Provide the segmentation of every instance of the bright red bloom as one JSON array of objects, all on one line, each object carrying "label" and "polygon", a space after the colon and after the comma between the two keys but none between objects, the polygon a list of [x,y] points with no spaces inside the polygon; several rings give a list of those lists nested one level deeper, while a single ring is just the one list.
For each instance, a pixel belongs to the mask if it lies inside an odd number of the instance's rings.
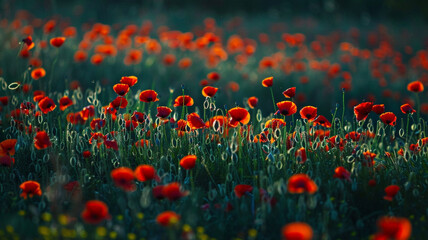
[{"label": "bright red bloom", "polygon": [[262,82],[263,87],[272,87],[273,83],[273,77],[267,77],[269,78],[265,78]]},{"label": "bright red bloom", "polygon": [[31,198],[34,196],[41,196],[42,194],[42,192],[40,188],[40,184],[38,182],[34,181],[25,181],[27,182],[23,182],[20,186],[20,189],[22,189],[22,193],[19,195],[25,199],[30,198]]},{"label": "bright red bloom", "polygon": [[92,224],[98,224],[104,221],[105,220],[112,218],[111,217],[109,213],[107,205],[103,202],[98,200],[91,200],[87,202],[86,203],[85,208],[82,213],[81,216],[83,220],[87,223]]},{"label": "bright red bloom", "polygon": [[197,129],[204,128],[206,127],[205,123],[200,117],[197,113],[192,113],[187,116],[187,124],[192,130]]},{"label": "bright red bloom", "polygon": [[134,86],[138,81],[137,77],[133,76],[125,76],[121,78],[120,83],[126,84],[130,87]]},{"label": "bright red bloom", "polygon": [[410,104],[406,103],[407,104],[404,104],[400,106],[400,110],[401,110],[403,114],[412,114],[416,112],[416,110],[414,110]]},{"label": "bright red bloom", "polygon": [[390,185],[386,187],[385,190],[386,196],[385,194],[384,199],[388,201],[392,201],[396,194],[399,192],[400,188],[398,185]]},{"label": "bright red bloom", "polygon": [[53,46],[58,48],[62,46],[66,39],[65,37],[58,37],[50,39],[50,44]]},{"label": "bright red bloom", "polygon": [[174,201],[180,199],[180,198],[188,195],[189,194],[188,191],[182,191],[181,185],[179,183],[175,182],[168,184],[163,186],[162,193],[162,195],[171,201]]},{"label": "bright red bloom", "polygon": [[159,176],[158,176],[154,167],[150,165],[140,165],[135,169],[134,174],[137,180],[142,182],[150,180],[155,180],[159,182],[160,180]]},{"label": "bright red bloom", "polygon": [[304,147],[299,148],[297,151],[296,149],[295,156],[296,158],[300,157],[300,161],[301,162],[298,162],[302,164],[306,162],[307,158],[306,151]]},{"label": "bright red bloom", "polygon": [[397,118],[395,114],[391,112],[387,112],[382,114],[381,113],[380,118],[384,124],[388,125],[395,126]]},{"label": "bright red bloom", "polygon": [[69,106],[73,105],[73,101],[67,96],[62,97],[59,101],[60,106],[60,110],[63,111],[69,107]]},{"label": "bright red bloom", "polygon": [[139,123],[143,123],[146,119],[146,118],[145,114],[140,112],[134,111],[133,116],[132,114],[131,119],[138,122]]},{"label": "bright red bloom", "polygon": [[17,139],[7,139],[1,142],[0,143],[0,156],[8,156],[6,155],[13,156],[15,153],[15,148],[17,141]]},{"label": "bright red bloom", "polygon": [[219,89],[214,87],[208,86],[207,86],[203,88],[202,91],[202,95],[205,97],[214,97],[214,96],[218,90]]},{"label": "bright red bloom", "polygon": [[179,215],[172,211],[165,211],[161,213],[156,217],[156,222],[160,225],[166,227],[170,226],[175,225],[178,223],[180,219],[180,215]]},{"label": "bright red bloom", "polygon": [[253,97],[248,98],[247,102],[250,108],[253,109],[257,106],[258,102],[258,98],[257,98],[253,96]]},{"label": "bright red bloom", "polygon": [[293,98],[295,95],[296,91],[296,87],[292,87],[290,88],[289,88],[283,92],[283,95],[287,98]]},{"label": "bright red bloom", "polygon": [[345,179],[349,181],[350,181],[350,175],[351,175],[349,171],[344,168],[343,166],[340,166],[335,169],[335,174],[332,176],[335,178]]},{"label": "bright red bloom", "polygon": [[190,96],[186,95],[184,96],[180,96],[175,99],[174,103],[174,107],[185,106],[192,106],[194,103],[194,101]]},{"label": "bright red bloom", "polygon": [[290,116],[296,113],[297,111],[297,107],[294,102],[288,101],[281,101],[283,102],[279,102],[276,104],[279,110],[278,111],[279,114],[286,116]]},{"label": "bright red bloom", "polygon": [[210,72],[212,73],[208,73],[207,76],[208,79],[214,81],[218,81],[220,79],[220,75],[216,72]]},{"label": "bright red bloom", "polygon": [[418,81],[414,81],[410,83],[407,86],[407,90],[413,92],[418,93],[424,91],[424,87],[422,82]]},{"label": "bright red bloom", "polygon": [[44,98],[39,101],[41,102],[38,102],[38,105],[41,111],[45,114],[46,114],[52,111],[56,108],[56,105],[52,99],[48,97],[44,97]]},{"label": "bright red bloom", "polygon": [[372,110],[374,112],[378,115],[379,115],[385,112],[385,108],[384,104],[376,104],[378,105],[373,105]]},{"label": "bright red bloom", "polygon": [[320,125],[324,127],[329,128],[331,127],[331,123],[322,115],[320,115],[314,119],[313,122],[314,126],[319,125]]},{"label": "bright red bloom", "polygon": [[230,123],[233,125],[237,124],[239,122],[245,125],[246,123],[247,125],[250,120],[250,116],[249,112],[245,109],[240,107],[236,107],[229,110],[228,113],[230,116]]},{"label": "bright red bloom", "polygon": [[268,120],[265,124],[265,128],[272,128],[274,130],[278,128],[280,128],[286,125],[286,122],[284,120],[276,118],[272,118],[274,119]]},{"label": "bright red bloom", "polygon": [[119,83],[121,84],[116,84],[113,86],[113,90],[120,96],[125,96],[128,92],[130,88],[128,84],[127,84]]},{"label": "bright red bloom", "polygon": [[253,188],[251,185],[241,184],[237,185],[236,185],[234,189],[234,192],[237,197],[240,198],[248,193],[252,192]]},{"label": "bright red bloom", "polygon": [[372,111],[373,103],[371,102],[363,102],[354,107],[354,113],[356,117],[357,121],[365,120],[370,112]]},{"label": "bright red bloom", "polygon": [[314,194],[318,189],[318,187],[316,184],[308,175],[304,174],[295,174],[288,179],[288,192],[295,194],[296,193],[298,194],[306,192],[310,194]]},{"label": "bright red bloom", "polygon": [[95,107],[93,105],[89,105],[89,106],[84,107],[82,111],[81,110],[82,116],[82,117],[85,121],[94,116],[95,114]]},{"label": "bright red bloom", "polygon": [[300,114],[302,119],[307,119],[310,123],[310,121],[314,120],[317,115],[317,108],[312,106],[305,106],[300,110]]},{"label": "bright red bloom", "polygon": [[125,97],[119,96],[117,96],[110,104],[111,107],[115,109],[122,108],[126,108],[128,104],[128,102]]},{"label": "bright red bloom", "polygon": [[51,146],[52,144],[49,137],[45,131],[38,131],[34,139],[34,146],[39,150],[47,148]]},{"label": "bright red bloom", "polygon": [[140,101],[148,103],[151,102],[155,102],[160,100],[157,97],[158,94],[153,90],[145,90],[141,92],[139,96]]},{"label": "bright red bloom", "polygon": [[101,129],[101,128],[105,127],[105,125],[106,121],[104,119],[96,118],[91,121],[90,126],[92,130],[96,130],[96,131]]},{"label": "bright red bloom", "polygon": [[382,217],[377,221],[378,231],[374,237],[374,240],[385,240],[389,239],[402,240],[407,240],[410,238],[411,234],[412,227],[410,222],[407,218],[390,217],[384,216],[386,217]]},{"label": "bright red bloom", "polygon": [[87,150],[82,153],[83,157],[87,159],[87,158],[91,157],[92,153],[88,150]]},{"label": "bright red bloom", "polygon": [[41,68],[36,68],[31,71],[31,77],[35,80],[37,80],[45,76],[46,74],[46,73],[45,69],[40,67]]},{"label": "bright red bloom", "polygon": [[157,199],[161,199],[165,198],[165,197],[162,192],[163,190],[164,185],[163,187],[163,185],[159,185],[154,187],[153,186],[152,192],[153,196]]},{"label": "bright red bloom", "polygon": [[136,186],[134,180],[135,177],[133,172],[132,169],[125,167],[121,167],[111,171],[111,177],[113,180],[116,186],[120,188],[125,191],[129,191],[131,192],[136,190]]},{"label": "bright red bloom", "polygon": [[193,169],[195,166],[197,158],[197,156],[193,155],[189,155],[184,157],[180,160],[180,166],[187,170]]},{"label": "bright red bloom", "polygon": [[156,117],[159,117],[161,119],[165,119],[171,114],[172,110],[169,108],[164,106],[160,106],[158,107],[157,108],[157,113]]},{"label": "bright red bloom", "polygon": [[9,156],[10,155],[6,155],[4,156],[0,156],[0,166],[10,167],[15,163],[15,159]]},{"label": "bright red bloom", "polygon": [[285,225],[282,229],[282,239],[285,240],[311,240],[313,237],[313,231],[310,225],[306,223],[302,222],[295,222]]}]

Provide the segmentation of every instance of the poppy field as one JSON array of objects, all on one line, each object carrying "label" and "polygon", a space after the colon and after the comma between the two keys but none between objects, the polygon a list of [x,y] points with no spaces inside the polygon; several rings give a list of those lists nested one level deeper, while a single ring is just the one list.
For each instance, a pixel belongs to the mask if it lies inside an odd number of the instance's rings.
[{"label": "poppy field", "polygon": [[48,15],[21,9],[0,18],[0,239],[273,239],[296,240],[323,239],[428,239],[428,95],[424,88],[428,83],[428,32],[422,24],[404,25],[392,22],[365,24],[349,21],[334,23],[308,16],[279,17],[274,15],[249,16],[245,15],[209,16],[202,13],[184,17],[181,11],[162,13],[142,10],[132,17],[121,14],[105,23],[93,19],[88,6],[77,4],[63,14]]}]

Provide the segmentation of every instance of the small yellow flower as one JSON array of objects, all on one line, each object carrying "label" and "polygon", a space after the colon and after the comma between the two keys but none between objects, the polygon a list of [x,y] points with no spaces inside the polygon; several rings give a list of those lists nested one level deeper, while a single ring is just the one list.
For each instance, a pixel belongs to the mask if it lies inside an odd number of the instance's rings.
[{"label": "small yellow flower", "polygon": [[25,215],[26,212],[24,210],[20,210],[18,213],[18,215],[22,216],[26,216]]},{"label": "small yellow flower", "polygon": [[60,214],[58,218],[59,223],[62,225],[67,225],[68,223],[68,219],[66,215],[62,214]]},{"label": "small yellow flower", "polygon": [[254,238],[257,236],[257,230],[255,229],[250,229],[248,232],[249,237]]},{"label": "small yellow flower", "polygon": [[9,233],[13,233],[14,231],[14,230],[13,226],[9,225],[6,226],[6,231]]},{"label": "small yellow flower", "polygon": [[200,227],[196,227],[198,228],[196,229],[198,234],[204,233],[204,228],[202,226],[198,226]]},{"label": "small yellow flower", "polygon": [[140,212],[141,213],[137,213],[137,218],[141,220],[142,219],[144,218],[144,214]]},{"label": "small yellow flower", "polygon": [[97,235],[101,237],[105,237],[107,233],[107,231],[105,227],[97,227],[96,232]]},{"label": "small yellow flower", "polygon": [[192,230],[191,226],[187,224],[184,224],[183,227],[183,232],[191,232]]},{"label": "small yellow flower", "polygon": [[129,240],[135,240],[136,239],[136,235],[133,233],[128,233],[127,237],[128,237]]},{"label": "small yellow flower", "polygon": [[109,237],[112,239],[116,239],[117,237],[117,232],[113,231],[109,233]]},{"label": "small yellow flower", "polygon": [[42,213],[41,217],[43,221],[48,222],[50,222],[52,218],[52,215],[50,213],[46,212]]},{"label": "small yellow flower", "polygon": [[43,236],[49,236],[50,234],[49,228],[45,226],[39,226],[38,229],[39,234]]}]

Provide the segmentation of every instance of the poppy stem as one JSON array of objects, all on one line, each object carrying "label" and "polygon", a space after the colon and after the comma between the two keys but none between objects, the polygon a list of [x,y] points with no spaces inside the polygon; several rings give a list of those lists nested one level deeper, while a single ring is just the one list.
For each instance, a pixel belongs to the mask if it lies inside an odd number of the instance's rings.
[{"label": "poppy stem", "polygon": [[276,111],[276,107],[274,97],[273,91],[271,86],[270,88],[271,95],[273,103],[274,114]]},{"label": "poppy stem", "polygon": [[341,118],[342,126],[344,125],[344,121],[345,107],[345,91],[343,88],[342,93],[342,116]]},{"label": "poppy stem", "polygon": [[407,114],[407,118],[406,129],[406,142],[407,142],[409,135],[408,129],[409,123],[410,114]]},{"label": "poppy stem", "polygon": [[416,94],[416,101],[417,117],[417,121],[419,124],[420,120],[420,102],[419,95],[418,93],[414,93]]}]

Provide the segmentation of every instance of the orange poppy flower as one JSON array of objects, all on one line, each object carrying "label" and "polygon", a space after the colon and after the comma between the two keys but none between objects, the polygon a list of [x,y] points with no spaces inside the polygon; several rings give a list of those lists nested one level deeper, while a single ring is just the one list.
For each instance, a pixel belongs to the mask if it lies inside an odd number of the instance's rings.
[{"label": "orange poppy flower", "polygon": [[410,104],[406,103],[407,104],[404,104],[400,106],[400,110],[401,110],[403,114],[412,114],[416,112],[416,110],[414,110]]},{"label": "orange poppy flower", "polygon": [[150,145],[150,141],[146,139],[142,139],[138,141],[135,143],[136,148],[137,147],[149,147]]},{"label": "orange poppy flower", "polygon": [[91,200],[87,202],[86,201],[85,208],[81,215],[82,219],[87,223],[92,224],[98,224],[104,221],[105,220],[112,218],[111,217],[109,213],[107,205],[103,202],[98,200]]},{"label": "orange poppy flower", "polygon": [[121,96],[116,97],[112,102],[110,102],[109,106],[115,109],[122,108],[126,108],[128,104],[128,101],[126,100],[127,99]]},{"label": "orange poppy flower", "polygon": [[27,182],[23,182],[20,186],[20,189],[22,189],[22,193],[19,195],[25,199],[30,198],[31,198],[34,196],[41,196],[42,194],[42,192],[40,188],[40,184],[38,182],[34,181],[25,181]]},{"label": "orange poppy flower", "polygon": [[273,77],[267,77],[269,78],[265,78],[262,82],[262,85],[265,87],[272,87],[273,83]]},{"label": "orange poppy flower", "polygon": [[36,149],[40,150],[45,149],[51,146],[52,144],[49,137],[45,131],[38,131],[34,139],[34,145]]},{"label": "orange poppy flower", "polygon": [[214,97],[214,96],[218,90],[219,89],[214,87],[208,86],[207,86],[203,88],[202,91],[202,95],[205,97]]},{"label": "orange poppy flower", "polygon": [[180,96],[175,99],[174,103],[174,107],[185,106],[192,106],[194,104],[194,100],[189,96],[187,95],[183,95],[185,96]]},{"label": "orange poppy flower", "polygon": [[372,111],[373,103],[371,102],[363,102],[354,107],[354,113],[356,117],[357,121],[365,120],[370,112]]},{"label": "orange poppy flower", "polygon": [[160,100],[157,97],[158,94],[153,90],[145,90],[141,92],[139,96],[140,101],[148,103],[151,102],[155,102]]},{"label": "orange poppy flower", "polygon": [[180,166],[187,170],[189,170],[195,167],[196,162],[197,158],[197,156],[193,155],[189,155],[184,157],[180,160]]},{"label": "orange poppy flower", "polygon": [[113,90],[119,95],[121,96],[125,96],[128,92],[130,88],[128,84],[119,83],[121,84],[116,84],[113,86]]},{"label": "orange poppy flower", "polygon": [[390,185],[388,186],[387,186],[384,190],[386,194],[386,196],[384,196],[384,199],[388,201],[392,201],[396,194],[399,192],[400,188],[398,185]]},{"label": "orange poppy flower", "polygon": [[150,165],[140,165],[135,169],[134,174],[137,180],[142,182],[150,180],[155,180],[159,182],[160,180],[159,176],[158,176],[154,167]]},{"label": "orange poppy flower", "polygon": [[378,231],[373,238],[376,240],[393,239],[400,240],[407,240],[410,238],[411,234],[412,227],[410,222],[407,218],[390,217],[384,216],[386,217],[382,217],[377,221]]},{"label": "orange poppy flower", "polygon": [[166,227],[176,225],[179,221],[181,216],[172,211],[165,211],[161,213],[156,217],[156,222],[160,225]]},{"label": "orange poppy flower", "polygon": [[183,191],[180,184],[176,182],[174,182],[163,186],[162,191],[162,195],[171,201],[174,201],[180,199],[180,198],[188,195],[190,193],[187,191]]},{"label": "orange poppy flower", "polygon": [[241,123],[245,125],[246,123],[247,125],[250,120],[250,116],[249,112],[245,109],[240,107],[236,107],[229,110],[228,113],[230,116],[230,122],[233,126],[234,125],[240,122]]},{"label": "orange poppy flower", "polygon": [[265,128],[272,128],[274,130],[278,128],[280,128],[286,125],[286,122],[284,120],[276,118],[272,118],[274,119],[268,120],[265,124]]},{"label": "orange poppy flower", "polygon": [[82,114],[82,117],[85,121],[94,116],[95,114],[95,107],[93,105],[89,105],[89,106],[84,107],[82,111],[81,110]]},{"label": "orange poppy flower", "polygon": [[1,142],[0,143],[0,156],[7,156],[5,155],[13,156],[15,153],[15,148],[17,141],[17,139],[7,139]]},{"label": "orange poppy flower", "polygon": [[39,107],[41,111],[45,114],[46,114],[52,111],[56,108],[56,106],[54,102],[51,98],[47,97],[45,97],[39,101],[38,104]]},{"label": "orange poppy flower", "polygon": [[298,162],[302,164],[306,162],[307,158],[306,151],[304,147],[299,148],[297,151],[296,149],[295,156],[296,158],[300,157],[300,161],[301,162]]},{"label": "orange poppy flower", "polygon": [[192,60],[189,58],[185,58],[181,59],[178,63],[179,67],[183,69],[188,68],[192,65]]},{"label": "orange poppy flower", "polygon": [[391,112],[387,112],[382,114],[381,113],[380,118],[384,124],[388,125],[395,126],[397,118],[395,114]]},{"label": "orange poppy flower", "polygon": [[351,175],[349,171],[347,170],[342,166],[335,168],[335,172],[333,176],[334,178],[345,179],[349,181],[350,181],[350,175]]},{"label": "orange poppy flower", "polygon": [[193,130],[197,129],[204,128],[206,127],[205,123],[200,117],[197,113],[192,113],[187,116],[187,125]]},{"label": "orange poppy flower", "polygon": [[62,46],[66,39],[65,37],[58,37],[50,39],[50,44],[53,46],[58,48]]},{"label": "orange poppy flower", "polygon": [[250,108],[253,109],[257,106],[258,102],[258,98],[253,96],[253,97],[248,98],[247,102]]},{"label": "orange poppy flower", "polygon": [[121,78],[120,83],[126,84],[130,87],[134,86],[138,81],[138,78],[134,76],[125,76]]},{"label": "orange poppy flower", "polygon": [[90,58],[92,64],[94,65],[98,65],[102,63],[104,60],[104,56],[100,54],[94,54],[91,58],[91,60]]},{"label": "orange poppy flower", "polygon": [[156,117],[159,117],[161,119],[165,119],[170,115],[172,111],[169,107],[164,106],[160,106],[158,107],[157,108],[157,113]]},{"label": "orange poppy flower", "polygon": [[74,55],[74,61],[77,62],[83,62],[87,60],[88,55],[85,51],[81,50],[77,50]]},{"label": "orange poppy flower", "polygon": [[90,126],[92,130],[99,130],[104,127],[105,127],[105,125],[106,121],[104,119],[96,118],[91,121]]},{"label": "orange poppy flower", "polygon": [[296,87],[292,87],[290,88],[289,88],[283,92],[283,95],[287,98],[293,98],[295,95],[296,91]]},{"label": "orange poppy flower", "polygon": [[385,108],[384,104],[375,104],[377,105],[373,105],[372,110],[374,112],[378,115],[379,115],[385,112]]},{"label": "orange poppy flower", "polygon": [[21,41],[26,44],[26,48],[24,49],[28,50],[32,50],[30,49],[34,48],[35,45],[33,41],[32,42],[32,38],[33,37],[29,36],[25,38]]},{"label": "orange poppy flower", "polygon": [[297,193],[298,194],[306,192],[310,194],[314,194],[318,189],[318,187],[314,181],[307,175],[305,174],[295,174],[288,179],[288,192],[295,194]]},{"label": "orange poppy flower", "polygon": [[410,83],[407,86],[407,90],[413,92],[418,93],[424,91],[424,87],[422,82],[420,81],[414,81]]},{"label": "orange poppy flower", "polygon": [[277,113],[280,113],[281,115],[288,116],[295,114],[297,111],[297,107],[294,102],[288,101],[281,101],[283,102],[279,102],[276,104],[278,108],[279,109]]},{"label": "orange poppy flower", "polygon": [[240,198],[248,193],[252,192],[253,188],[251,185],[241,184],[237,185],[236,185],[234,189],[234,194],[235,192],[236,197]]},{"label": "orange poppy flower", "polygon": [[63,111],[69,107],[69,106],[73,105],[73,101],[67,96],[62,97],[59,101],[60,106],[60,110]]},{"label": "orange poppy flower", "polygon": [[164,65],[169,66],[174,64],[176,60],[176,59],[175,55],[171,54],[166,54],[163,59],[163,61]]},{"label": "orange poppy flower", "polygon": [[324,127],[329,128],[331,127],[331,123],[322,115],[319,115],[318,117],[313,120],[313,122],[314,126],[319,125],[320,125]]},{"label": "orange poppy flower", "polygon": [[40,67],[41,68],[36,68],[31,71],[31,77],[35,80],[37,80],[45,76],[46,74],[46,73],[45,69]]},{"label": "orange poppy flower", "polygon": [[285,225],[282,229],[282,236],[283,240],[311,240],[313,237],[313,231],[310,225],[306,223],[302,222],[295,222]]},{"label": "orange poppy flower", "polygon": [[300,110],[300,114],[302,119],[306,119],[310,122],[314,120],[317,115],[317,108],[312,106],[305,106]]},{"label": "orange poppy flower", "polygon": [[214,81],[218,81],[220,78],[220,74],[216,72],[211,72],[207,74],[207,78],[210,80]]},{"label": "orange poppy flower", "polygon": [[134,180],[135,177],[133,172],[132,169],[125,167],[121,167],[111,171],[111,177],[113,180],[116,186],[120,188],[125,191],[131,192],[136,190],[136,186]]}]

